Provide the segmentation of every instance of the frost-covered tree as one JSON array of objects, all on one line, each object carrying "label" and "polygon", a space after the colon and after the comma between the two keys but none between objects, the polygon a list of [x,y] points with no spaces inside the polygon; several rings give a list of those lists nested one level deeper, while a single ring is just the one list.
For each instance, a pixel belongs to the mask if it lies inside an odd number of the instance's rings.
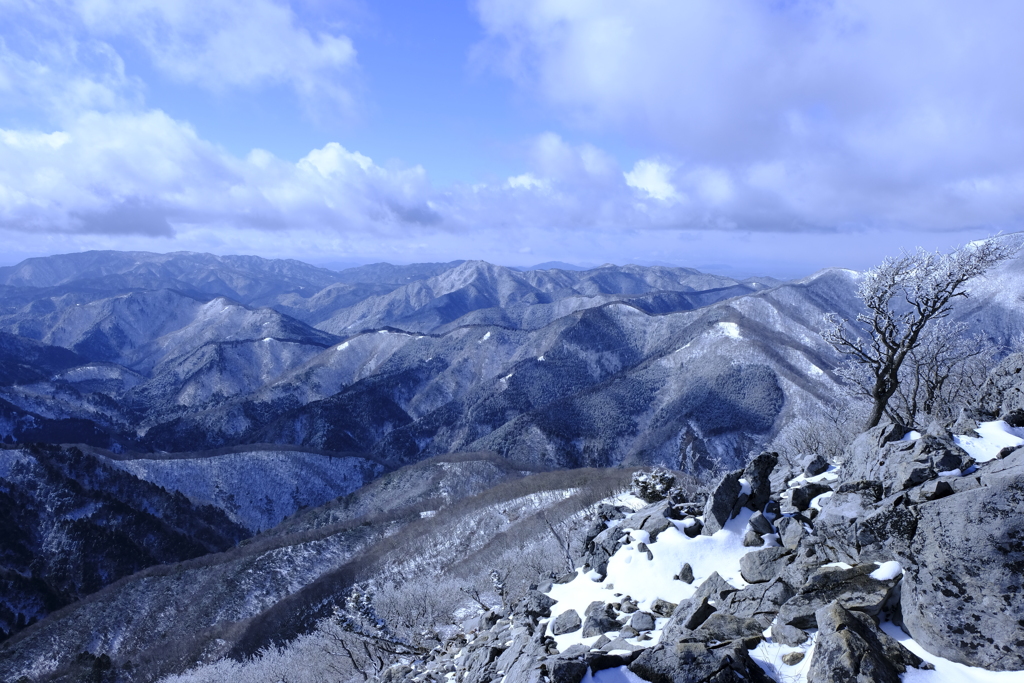
[{"label": "frost-covered tree", "polygon": [[638,497],[648,503],[652,503],[665,499],[675,482],[675,476],[663,467],[657,466],[648,471],[641,470],[634,473],[631,482],[631,491]]},{"label": "frost-covered tree", "polygon": [[927,419],[937,419],[945,423],[953,421],[961,409],[973,401],[980,390],[999,350],[996,344],[981,335],[967,335],[967,324],[943,320],[926,330],[922,337],[922,342],[908,354],[901,382],[887,409],[892,419],[911,427],[922,427]]},{"label": "frost-covered tree", "polygon": [[993,238],[970,244],[946,254],[919,249],[896,258],[888,258],[880,265],[865,273],[858,288],[858,296],[863,300],[866,311],[852,323],[830,313],[826,318],[826,328],[822,333],[824,339],[863,371],[863,389],[872,403],[865,429],[870,429],[878,424],[900,386],[900,374],[911,353],[921,345],[927,325],[948,316],[956,299],[967,296],[966,286],[969,281],[983,274],[995,265],[1014,256],[1022,245],[1019,239]]}]

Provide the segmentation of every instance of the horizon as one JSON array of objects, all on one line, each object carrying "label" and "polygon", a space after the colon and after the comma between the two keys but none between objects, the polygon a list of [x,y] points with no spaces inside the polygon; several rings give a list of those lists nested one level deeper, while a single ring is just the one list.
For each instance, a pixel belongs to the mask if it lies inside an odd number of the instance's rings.
[{"label": "horizon", "polygon": [[1016,133],[1024,102],[1015,92],[1012,65],[1024,56],[1012,28],[1024,18],[1024,6],[1003,0],[979,10],[948,1],[922,7],[863,0],[847,3],[655,2],[640,6],[480,0],[444,5],[279,0],[100,3],[11,2],[0,30],[0,242],[5,266],[30,257],[94,249],[280,256],[314,263],[443,262],[465,257],[511,266],[534,263],[661,263],[738,276],[800,277],[830,266],[862,270],[905,248],[940,249],[1024,228],[1024,137]]}]

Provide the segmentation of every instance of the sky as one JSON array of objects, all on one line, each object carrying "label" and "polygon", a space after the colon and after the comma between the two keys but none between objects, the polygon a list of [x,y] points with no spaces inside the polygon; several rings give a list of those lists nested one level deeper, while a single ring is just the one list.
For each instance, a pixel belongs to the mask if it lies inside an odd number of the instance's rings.
[{"label": "sky", "polygon": [[731,275],[802,276],[824,267],[864,268],[915,245],[942,250],[993,234],[1024,230],[1024,91],[1018,84],[1024,59],[1024,3],[892,0],[286,0],[0,0],[0,266],[38,255],[97,249],[257,254],[338,266],[379,261],[402,263],[478,258],[505,265],[630,263],[683,265]]}]

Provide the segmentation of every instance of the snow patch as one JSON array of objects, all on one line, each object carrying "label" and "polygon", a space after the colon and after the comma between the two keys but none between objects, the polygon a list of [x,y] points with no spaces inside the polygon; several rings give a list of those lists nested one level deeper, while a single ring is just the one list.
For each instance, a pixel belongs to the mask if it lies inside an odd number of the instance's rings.
[{"label": "snow patch", "polygon": [[1024,445],[1024,429],[1011,427],[1001,420],[980,423],[976,430],[978,437],[964,436],[954,436],[954,442],[963,449],[978,462],[986,462],[996,458],[999,452],[1004,448]]},{"label": "snow patch", "polygon": [[903,573],[902,567],[900,563],[896,561],[889,561],[882,563],[878,563],[878,568],[869,575],[878,581],[890,581]]},{"label": "snow patch", "polygon": [[742,339],[737,323],[727,322],[721,322],[717,324],[718,331],[726,337],[737,339]]},{"label": "snow patch", "polygon": [[489,330],[477,343],[481,343],[488,340],[491,336],[491,332]]}]

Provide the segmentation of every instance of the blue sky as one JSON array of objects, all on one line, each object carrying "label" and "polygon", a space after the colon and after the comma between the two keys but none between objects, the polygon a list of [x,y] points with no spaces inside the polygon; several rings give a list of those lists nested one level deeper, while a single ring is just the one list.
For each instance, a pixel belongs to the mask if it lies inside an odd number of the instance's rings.
[{"label": "blue sky", "polygon": [[735,274],[803,275],[826,266],[867,267],[904,247],[944,248],[1024,225],[1024,95],[1016,83],[1024,49],[1015,32],[1024,19],[1024,5],[1006,0],[987,3],[861,0],[644,0],[475,0],[471,2],[324,0],[135,0],[0,0],[0,261],[11,264],[27,256],[90,249],[191,250],[289,257],[327,264],[479,258],[513,266],[556,260],[580,263],[671,263]]}]

